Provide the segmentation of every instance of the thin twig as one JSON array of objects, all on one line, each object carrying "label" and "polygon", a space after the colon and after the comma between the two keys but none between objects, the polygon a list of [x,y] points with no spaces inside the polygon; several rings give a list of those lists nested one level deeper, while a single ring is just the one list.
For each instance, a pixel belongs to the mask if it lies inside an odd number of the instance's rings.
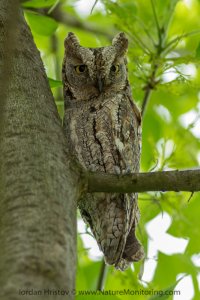
[{"label": "thin twig", "polygon": [[[158,34],[159,42],[157,46],[156,44],[157,50],[157,51],[152,67],[152,72],[150,76],[149,75],[149,79],[145,88],[146,91],[143,99],[141,113],[143,117],[144,115],[144,113],[148,103],[153,89],[155,88],[156,84],[156,73],[158,69],[158,64],[154,62],[160,57],[160,56],[162,52],[162,39],[161,28],[160,28],[153,0],[151,0],[151,4],[155,21]],[[163,37],[164,39],[164,34]]]},{"label": "thin twig", "polygon": [[56,7],[59,3],[60,1],[61,0],[57,0],[54,4],[55,5],[51,5],[53,6],[48,10],[48,14],[52,13],[52,12]]},{"label": "thin twig", "polygon": [[95,1],[92,7],[90,14],[92,14],[93,11],[98,1],[99,0],[95,0]]},{"label": "thin twig", "polygon": [[141,112],[142,118],[144,115],[144,113],[146,109],[148,101],[149,101],[151,94],[152,90],[153,89],[148,86],[146,89],[146,92],[145,92],[142,104]]},{"label": "thin twig", "polygon": [[145,54],[150,55],[151,52],[150,51],[138,37],[133,35],[131,32],[131,35],[128,31],[127,33],[136,44],[142,49]]},{"label": "thin twig", "polygon": [[157,83],[156,82],[156,74],[158,67],[158,65],[154,63],[153,68],[153,70],[150,76],[147,84],[145,88],[145,92],[142,104],[141,113],[142,117],[143,117],[148,103],[153,89],[154,89]]},{"label": "thin twig", "polygon": [[188,204],[189,203],[194,194],[194,192],[191,192],[190,196],[188,200]]},{"label": "thin twig", "polygon": [[143,52],[146,52],[149,56],[151,52],[147,45],[141,40],[143,39],[140,39],[138,35],[134,32],[132,36],[134,38],[138,41],[138,45],[145,51]]},{"label": "thin twig", "polygon": [[159,44],[161,44],[162,37],[161,32],[161,31],[158,20],[155,8],[154,2],[155,1],[151,0],[151,4],[152,8],[155,21],[157,29],[159,41]]},{"label": "thin twig", "polygon": [[[145,90],[144,98],[142,104],[142,116],[143,116],[148,103],[153,89],[154,89],[158,82],[156,82],[156,74],[159,67],[158,63],[157,62],[166,50],[171,45],[177,41],[177,38],[168,43],[170,44],[166,45],[165,45],[168,27],[170,20],[169,18],[168,23],[165,28],[160,28],[160,26],[158,20],[154,3],[154,0],[151,0],[151,3],[154,17],[158,34],[159,41],[158,45],[156,45],[157,50],[155,55],[153,64],[152,65],[152,72],[146,85]],[[197,31],[194,32],[197,33]]]},{"label": "thin twig", "polygon": [[98,290],[102,291],[104,288],[105,280],[108,266],[107,268],[107,266],[104,261],[103,259],[102,262],[101,267],[98,280],[97,285],[97,290]]},{"label": "thin twig", "polygon": [[149,101],[152,90],[152,89],[148,87],[147,86],[146,91],[144,95],[144,98],[142,103],[141,114],[143,118],[144,114],[148,101]]},{"label": "thin twig", "polygon": [[148,47],[140,38],[136,33],[137,32],[133,31],[133,28],[129,26],[129,25],[126,21],[125,24],[129,30],[129,32],[127,32],[129,36],[133,39],[144,52],[145,53],[148,55],[152,54],[151,53],[151,51]]},{"label": "thin twig", "polygon": [[197,34],[200,34],[200,30],[196,30],[189,32],[181,35],[171,40],[165,47],[164,51],[165,53],[167,49],[168,51],[168,48],[174,44],[178,43],[182,38]]},{"label": "thin twig", "polygon": [[144,31],[151,41],[154,47],[156,44],[154,40],[149,31],[149,30],[144,23],[139,17],[135,16],[134,17],[143,29]]}]

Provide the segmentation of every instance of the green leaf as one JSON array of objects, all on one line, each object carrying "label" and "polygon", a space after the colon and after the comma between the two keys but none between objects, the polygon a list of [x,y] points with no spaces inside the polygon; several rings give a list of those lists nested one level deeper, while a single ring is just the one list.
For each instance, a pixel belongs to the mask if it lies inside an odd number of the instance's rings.
[{"label": "green leaf", "polygon": [[196,49],[196,58],[199,59],[200,59],[200,43],[199,41],[198,47]]},{"label": "green leaf", "polygon": [[80,290],[95,290],[97,285],[98,278],[101,266],[101,262],[89,262],[83,265],[82,263],[81,268],[78,263],[77,276],[76,287],[77,291]]},{"label": "green leaf", "polygon": [[40,8],[53,6],[56,2],[56,0],[29,0],[31,1],[27,1],[22,4],[23,7]]},{"label": "green leaf", "polygon": [[199,252],[199,244],[196,242],[198,241],[200,236],[199,231],[200,224],[199,213],[199,209],[200,197],[199,193],[195,193],[191,200],[190,199],[189,204],[186,200],[184,203],[180,205],[180,209],[181,213],[178,215],[174,216],[172,225],[169,230],[168,232],[171,234],[181,237],[190,237],[189,243],[187,249],[187,254],[191,255]]},{"label": "green leaf", "polygon": [[57,28],[58,24],[56,21],[49,17],[45,16],[35,13],[28,11],[27,12],[26,10],[25,15],[32,30],[36,33],[40,35],[49,36],[53,34]]},{"label": "green leaf", "polygon": [[157,295],[153,296],[150,298],[148,299],[151,300],[161,299],[163,300],[171,298],[170,292],[174,290],[176,286],[184,276],[182,277],[173,284],[167,288],[159,292],[162,292]]},{"label": "green leaf", "polygon": [[61,87],[62,85],[62,81],[58,80],[55,80],[51,78],[48,78],[49,83],[51,88]]},{"label": "green leaf", "polygon": [[[192,262],[190,257],[187,254],[187,250],[186,252],[182,254],[166,255],[160,252],[159,251],[158,260],[158,264],[155,272],[154,279],[154,284],[158,285],[160,289],[164,290],[165,286],[171,286],[176,280],[178,274],[182,273],[191,274],[196,274],[197,276],[197,269]],[[164,271],[165,276],[163,276],[163,269]]]}]

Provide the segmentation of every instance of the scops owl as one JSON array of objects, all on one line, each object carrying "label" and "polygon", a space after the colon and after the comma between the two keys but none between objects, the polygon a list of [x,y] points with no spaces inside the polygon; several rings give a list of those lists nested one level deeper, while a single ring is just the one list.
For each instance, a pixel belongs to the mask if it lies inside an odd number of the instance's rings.
[{"label": "scops owl", "polygon": [[[65,104],[64,127],[65,132],[71,152],[75,155],[82,166],[88,170],[108,173],[123,174],[139,171],[140,155],[141,115],[132,98],[130,86],[128,78],[126,54],[128,46],[128,40],[124,33],[119,33],[113,40],[111,46],[96,48],[87,48],[80,45],[76,36],[70,32],[64,41],[65,51],[62,73],[63,79]],[[143,258],[144,254],[143,248],[135,235],[135,228],[139,219],[139,212],[136,193],[129,194],[89,193],[79,201],[78,206],[83,219],[89,226],[101,250],[104,254],[106,263],[112,265],[121,270],[125,270],[131,262],[137,261]]]}]

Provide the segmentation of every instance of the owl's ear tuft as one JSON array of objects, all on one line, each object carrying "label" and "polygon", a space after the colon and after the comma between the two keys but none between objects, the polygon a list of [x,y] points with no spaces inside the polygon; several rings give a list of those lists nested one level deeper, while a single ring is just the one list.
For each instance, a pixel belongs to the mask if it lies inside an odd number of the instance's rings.
[{"label": "owl's ear tuft", "polygon": [[71,50],[72,51],[80,47],[79,41],[77,37],[76,37],[74,33],[71,32],[70,31],[64,41],[64,45],[67,50]]},{"label": "owl's ear tuft", "polygon": [[128,39],[125,34],[124,32],[120,32],[120,33],[116,35],[112,41],[112,45],[116,48],[116,50],[118,53],[118,55],[122,56],[126,54],[128,47]]}]

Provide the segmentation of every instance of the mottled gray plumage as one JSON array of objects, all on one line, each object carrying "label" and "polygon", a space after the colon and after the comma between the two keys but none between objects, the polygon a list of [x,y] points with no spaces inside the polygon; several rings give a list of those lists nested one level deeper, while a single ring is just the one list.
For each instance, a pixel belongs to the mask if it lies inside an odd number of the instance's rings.
[{"label": "mottled gray plumage", "polygon": [[[65,105],[64,128],[71,150],[76,156],[83,167],[89,170],[120,174],[130,172],[138,172],[140,159],[140,127],[141,119],[139,110],[133,101],[127,75],[126,60],[125,56],[128,46],[128,41],[124,33],[120,33],[114,38],[111,46],[96,48],[87,48],[80,46],[79,41],[73,33],[69,33],[65,41],[65,52],[63,64],[63,78]],[[113,265],[117,268],[123,270],[128,266],[130,262],[140,260],[144,254],[142,246],[135,236],[135,228],[139,219],[139,211],[137,203],[137,194],[118,194],[94,193],[87,195],[79,201],[78,206],[82,216],[89,226],[100,248],[103,252],[107,263]]]}]

